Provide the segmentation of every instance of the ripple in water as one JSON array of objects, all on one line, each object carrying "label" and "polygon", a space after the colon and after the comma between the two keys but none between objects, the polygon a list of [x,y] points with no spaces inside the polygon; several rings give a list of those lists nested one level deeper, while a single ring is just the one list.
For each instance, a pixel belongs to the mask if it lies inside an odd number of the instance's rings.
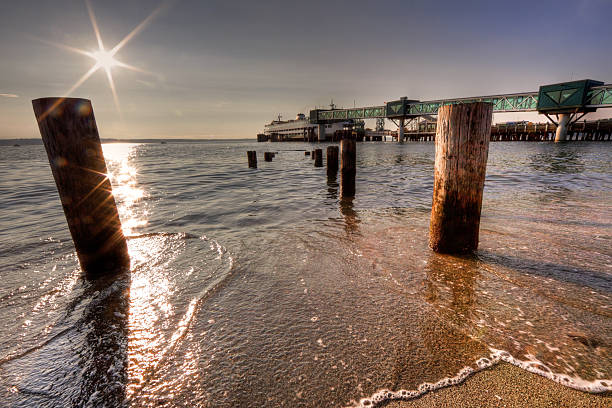
[{"label": "ripple in water", "polygon": [[[476,372],[504,360],[568,386],[593,392],[610,391],[612,364],[609,358],[612,328],[610,297],[612,292],[611,211],[607,204],[611,184],[610,151],[599,144],[492,144],[484,197],[480,249],[474,257],[453,257],[434,254],[426,247],[433,174],[432,144],[359,144],[357,194],[355,200],[339,200],[337,179],[316,168],[301,152],[302,144],[279,144],[276,159],[255,170],[246,168],[244,151],[263,146],[245,142],[154,145],[122,144],[103,146],[132,260],[131,273],[114,282],[83,282],[42,147],[0,152],[2,227],[0,317],[3,323],[0,341],[0,398],[10,406],[30,405],[149,406],[200,405],[231,406],[373,406],[392,399],[406,399],[459,382]],[[26,172],[34,173],[27,181],[19,176]]]}]

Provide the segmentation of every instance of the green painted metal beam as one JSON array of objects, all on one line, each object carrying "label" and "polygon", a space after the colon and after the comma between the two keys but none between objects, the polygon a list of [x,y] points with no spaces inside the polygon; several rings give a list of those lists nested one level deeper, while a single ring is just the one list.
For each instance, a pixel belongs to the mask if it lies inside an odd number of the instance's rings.
[{"label": "green painted metal beam", "polygon": [[461,98],[419,102],[409,104],[409,112],[406,113],[411,116],[428,115],[435,115],[441,106],[457,104],[462,104],[476,102],[489,102],[493,104],[493,111],[498,113],[501,112],[522,112],[535,111],[537,106],[538,98],[538,92],[527,92],[514,94],[485,96],[479,97]]},{"label": "green painted metal beam", "polygon": [[[601,85],[596,81],[584,80],[560,84],[541,86],[540,91],[509,94],[425,101],[402,100],[392,101],[384,105],[359,108],[326,110],[311,110],[311,121],[335,121],[353,119],[396,118],[401,111],[401,116],[412,117],[427,115],[436,115],[439,108],[445,105],[460,104],[476,102],[491,102],[495,113],[512,112],[527,112],[540,111],[546,113],[555,113],[555,110],[570,109],[594,110],[594,109],[612,107],[612,84]],[[577,89],[581,84],[584,91],[581,103],[573,100],[570,94],[571,89],[574,84]],[[546,100],[539,103],[544,92]],[[552,104],[551,93],[552,98],[556,98],[556,102]],[[555,97],[558,90],[559,98]]]},{"label": "green painted metal beam", "polygon": [[592,87],[587,93],[585,106],[589,108],[605,108],[612,107],[612,84],[608,84],[602,86]]}]

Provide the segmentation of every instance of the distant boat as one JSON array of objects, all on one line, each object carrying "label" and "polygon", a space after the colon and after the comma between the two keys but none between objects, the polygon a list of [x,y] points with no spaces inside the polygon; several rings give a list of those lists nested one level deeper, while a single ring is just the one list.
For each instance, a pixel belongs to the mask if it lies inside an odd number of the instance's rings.
[{"label": "distant boat", "polygon": [[12,146],[16,147],[20,147],[20,144],[15,144]]},{"label": "distant boat", "polygon": [[166,141],[162,141],[159,143],[163,144],[167,144],[167,142]]}]

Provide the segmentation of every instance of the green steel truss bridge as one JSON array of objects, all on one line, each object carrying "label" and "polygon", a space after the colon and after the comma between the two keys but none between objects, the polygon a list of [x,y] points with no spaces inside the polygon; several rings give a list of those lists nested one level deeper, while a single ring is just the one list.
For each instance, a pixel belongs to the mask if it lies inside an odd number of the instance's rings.
[{"label": "green steel truss bridge", "polygon": [[478,102],[489,102],[493,104],[493,112],[497,113],[508,112],[538,112],[544,114],[552,121],[556,123],[549,115],[570,114],[576,120],[580,119],[584,114],[594,111],[599,108],[612,108],[612,84],[605,84],[599,81],[587,80],[582,80],[557,84],[541,86],[539,91],[520,93],[427,101],[412,100],[405,98],[389,102],[384,105],[344,109],[316,109],[310,111],[310,123],[326,123],[344,121],[351,119],[374,119],[379,118],[396,119],[413,118],[426,115],[436,115],[440,106]]}]

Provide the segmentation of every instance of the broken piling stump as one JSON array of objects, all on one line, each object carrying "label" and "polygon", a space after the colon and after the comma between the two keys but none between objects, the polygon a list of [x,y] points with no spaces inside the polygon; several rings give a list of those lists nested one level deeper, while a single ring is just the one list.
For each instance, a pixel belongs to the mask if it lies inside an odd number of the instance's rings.
[{"label": "broken piling stump", "polygon": [[322,149],[315,149],[314,154],[315,152],[314,162],[314,166],[317,167],[322,167],[323,165],[322,158]]},{"label": "broken piling stump", "polygon": [[51,97],[32,100],[34,111],[53,175],[80,264],[87,278],[93,279],[116,274],[129,268],[130,262],[126,240],[124,236],[110,181],[107,176],[107,169],[91,103],[88,99]]},{"label": "broken piling stump", "polygon": [[346,133],[340,143],[340,153],[341,157],[340,168],[341,172],[340,193],[341,197],[354,197],[355,193],[356,160],[356,142],[354,136]]},{"label": "broken piling stump", "polygon": [[257,168],[257,162],[256,151],[247,151],[248,165],[249,168]]},{"label": "broken piling stump", "polygon": [[337,173],[338,169],[338,165],[339,147],[337,146],[329,146],[328,145],[326,154],[327,158],[327,171],[329,175]]},{"label": "broken piling stump", "polygon": [[430,226],[429,246],[436,252],[447,253],[465,253],[475,250],[478,244],[480,216],[485,177],[492,117],[492,103],[477,102],[466,104],[449,105],[439,108],[435,144],[435,160],[434,187]]}]

